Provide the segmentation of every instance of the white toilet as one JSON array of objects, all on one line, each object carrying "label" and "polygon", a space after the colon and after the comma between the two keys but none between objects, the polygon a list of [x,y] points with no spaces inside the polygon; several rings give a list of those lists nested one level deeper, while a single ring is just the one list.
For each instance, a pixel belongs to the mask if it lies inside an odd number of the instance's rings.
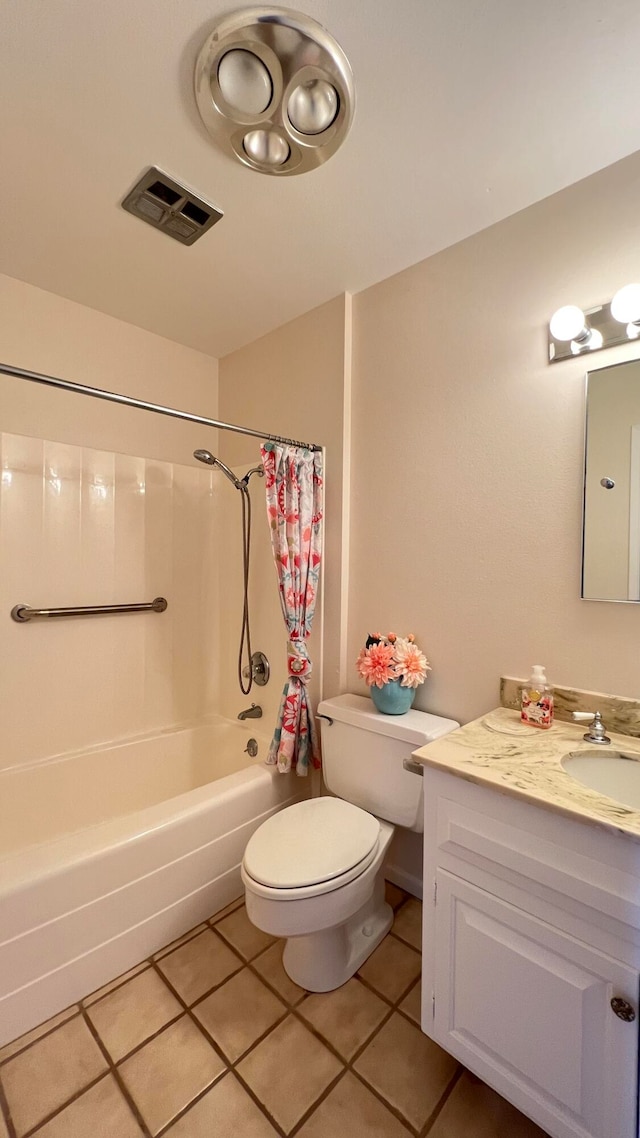
[{"label": "white toilet", "polygon": [[397,717],[378,713],[369,698],[348,694],[321,702],[317,710],[322,724],[323,773],[326,786],[335,797],[325,796],[300,802],[273,815],[259,827],[247,844],[242,866],[248,916],[257,927],[275,936],[287,938],[283,960],[288,976],[305,989],[316,992],[330,991],[347,982],[390,929],[394,916],[384,897],[384,863],[396,825],[415,831],[423,831],[422,777],[402,767],[414,750],[460,726],[454,721],[414,710]]}]

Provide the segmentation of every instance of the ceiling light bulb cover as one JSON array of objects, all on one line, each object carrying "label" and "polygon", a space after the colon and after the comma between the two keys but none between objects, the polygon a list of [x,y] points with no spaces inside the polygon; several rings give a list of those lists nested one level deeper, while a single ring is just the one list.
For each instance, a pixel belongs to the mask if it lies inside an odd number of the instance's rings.
[{"label": "ceiling light bulb cover", "polygon": [[287,113],[292,126],[302,134],[315,135],[325,131],[334,121],[339,109],[339,98],[336,89],[324,80],[312,79],[295,87],[288,99]]},{"label": "ceiling light bulb cover", "polygon": [[616,292],[611,303],[611,313],[615,320],[625,324],[640,321],[640,284],[633,283],[625,286]]},{"label": "ceiling light bulb cover", "polygon": [[290,152],[288,142],[274,131],[256,130],[247,133],[244,138],[243,145],[246,153],[255,162],[266,167],[278,167],[283,165],[288,159]]},{"label": "ceiling light bulb cover", "polygon": [[205,127],[224,151],[258,172],[280,176],[304,173],[320,166],[333,155],[348,135],[355,109],[355,88],[350,63],[340,46],[319,23],[302,13],[286,8],[254,7],[238,11],[220,19],[207,38],[199,54],[195,71],[195,97]]},{"label": "ceiling light bulb cover", "polygon": [[245,115],[258,115],[264,112],[270,104],[273,91],[270,73],[259,57],[252,52],[240,49],[235,49],[225,53],[218,64],[217,77],[219,87],[229,106]]},{"label": "ceiling light bulb cover", "polygon": [[573,340],[585,332],[586,328],[586,322],[583,310],[573,304],[562,307],[555,312],[551,318],[549,326],[551,334],[557,341],[568,341]]}]

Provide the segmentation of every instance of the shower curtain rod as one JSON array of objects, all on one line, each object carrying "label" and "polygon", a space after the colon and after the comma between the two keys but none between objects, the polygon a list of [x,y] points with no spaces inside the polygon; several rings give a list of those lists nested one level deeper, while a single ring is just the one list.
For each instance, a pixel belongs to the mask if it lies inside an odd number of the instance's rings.
[{"label": "shower curtain rod", "polygon": [[111,392],[93,387],[0,363],[0,373],[45,385],[85,395],[192,422],[270,441],[300,447],[312,451],[322,451],[322,445],[309,443],[220,421]]}]

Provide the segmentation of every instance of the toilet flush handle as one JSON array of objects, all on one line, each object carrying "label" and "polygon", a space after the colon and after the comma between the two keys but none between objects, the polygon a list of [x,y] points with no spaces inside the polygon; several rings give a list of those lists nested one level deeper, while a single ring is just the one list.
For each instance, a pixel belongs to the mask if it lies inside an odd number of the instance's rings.
[{"label": "toilet flush handle", "polygon": [[424,766],[412,758],[405,758],[403,761],[403,765],[404,769],[411,773],[418,775],[422,777],[424,773]]}]

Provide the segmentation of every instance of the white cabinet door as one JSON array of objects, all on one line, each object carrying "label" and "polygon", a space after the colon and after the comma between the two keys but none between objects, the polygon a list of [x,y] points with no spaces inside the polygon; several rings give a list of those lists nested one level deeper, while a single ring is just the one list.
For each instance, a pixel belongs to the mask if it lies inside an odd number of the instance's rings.
[{"label": "white cabinet door", "polygon": [[636,1138],[638,1020],[623,1022],[611,1008],[611,998],[622,997],[637,1011],[639,973],[540,920],[445,871],[439,871],[435,917],[434,1039],[556,1138]]}]

